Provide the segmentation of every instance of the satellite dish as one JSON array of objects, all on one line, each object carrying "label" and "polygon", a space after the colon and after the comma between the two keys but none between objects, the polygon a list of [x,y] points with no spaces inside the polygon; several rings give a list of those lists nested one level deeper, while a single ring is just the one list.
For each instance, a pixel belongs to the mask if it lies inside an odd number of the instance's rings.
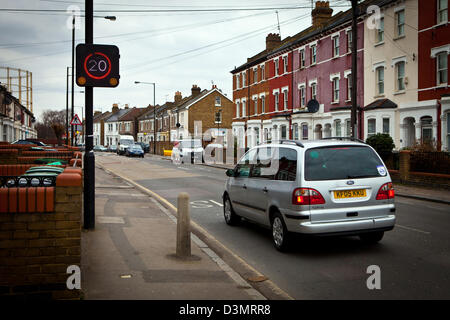
[{"label": "satellite dish", "polygon": [[317,112],[319,109],[319,103],[316,99],[312,99],[308,101],[307,106],[308,112],[313,113]]}]

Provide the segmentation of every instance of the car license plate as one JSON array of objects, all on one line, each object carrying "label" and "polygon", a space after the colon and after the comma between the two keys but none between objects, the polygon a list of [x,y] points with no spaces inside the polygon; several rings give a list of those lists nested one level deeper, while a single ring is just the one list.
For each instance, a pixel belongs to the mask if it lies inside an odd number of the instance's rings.
[{"label": "car license plate", "polygon": [[353,189],[355,190],[350,190],[334,191],[334,195],[335,199],[355,198],[366,197],[366,189]]}]

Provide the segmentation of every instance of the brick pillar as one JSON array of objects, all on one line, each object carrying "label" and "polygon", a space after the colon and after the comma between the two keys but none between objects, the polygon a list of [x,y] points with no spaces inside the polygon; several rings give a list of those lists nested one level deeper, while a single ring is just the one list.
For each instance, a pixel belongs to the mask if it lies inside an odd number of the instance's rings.
[{"label": "brick pillar", "polygon": [[399,154],[399,170],[400,178],[401,182],[409,180],[410,164],[410,151],[408,150],[401,150]]}]

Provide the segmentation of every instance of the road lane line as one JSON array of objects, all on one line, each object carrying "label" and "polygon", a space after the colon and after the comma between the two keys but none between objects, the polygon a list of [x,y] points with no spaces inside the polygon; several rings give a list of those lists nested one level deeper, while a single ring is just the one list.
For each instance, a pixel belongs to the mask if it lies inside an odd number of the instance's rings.
[{"label": "road lane line", "polygon": [[425,231],[409,227],[397,224],[395,226],[400,228],[408,230],[417,232],[425,234],[432,234],[429,232]]}]

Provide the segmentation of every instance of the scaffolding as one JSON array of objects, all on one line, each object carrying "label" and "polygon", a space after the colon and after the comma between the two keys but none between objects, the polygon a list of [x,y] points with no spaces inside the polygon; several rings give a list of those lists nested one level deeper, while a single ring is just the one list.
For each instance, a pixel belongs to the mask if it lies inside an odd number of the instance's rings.
[{"label": "scaffolding", "polygon": [[0,66],[0,81],[1,85],[5,86],[10,93],[19,100],[19,103],[26,107],[29,111],[33,113],[32,81],[32,72],[16,68],[5,67]]}]

